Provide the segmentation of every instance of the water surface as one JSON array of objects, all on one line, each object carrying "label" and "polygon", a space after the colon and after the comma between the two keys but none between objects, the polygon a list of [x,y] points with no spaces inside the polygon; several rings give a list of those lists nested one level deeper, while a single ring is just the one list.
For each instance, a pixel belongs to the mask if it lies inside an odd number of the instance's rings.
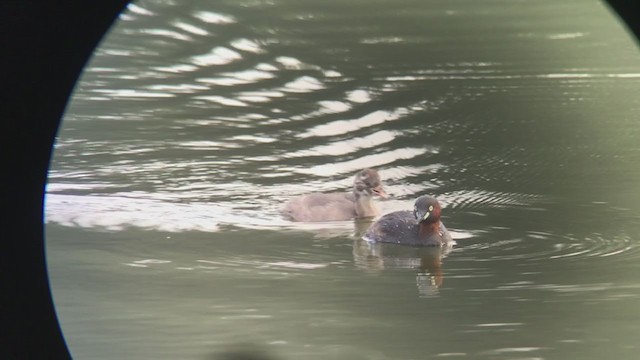
[{"label": "water surface", "polygon": [[[322,1],[156,1],[132,3],[103,41],[78,84],[58,135],[46,193],[47,257],[55,305],[68,346],[75,359],[166,358],[218,359],[240,350],[286,359],[405,359],[458,358],[483,359],[636,358],[640,325],[640,284],[637,280],[640,237],[640,167],[640,53],[620,23],[602,3],[577,1]],[[355,172],[366,167],[378,168],[391,198],[378,203],[384,212],[410,208],[417,195],[432,194],[443,203],[443,220],[458,243],[451,249],[425,249],[364,243],[359,237],[367,221],[298,224],[282,219],[277,209],[290,197],[313,191],[347,191]]]}]

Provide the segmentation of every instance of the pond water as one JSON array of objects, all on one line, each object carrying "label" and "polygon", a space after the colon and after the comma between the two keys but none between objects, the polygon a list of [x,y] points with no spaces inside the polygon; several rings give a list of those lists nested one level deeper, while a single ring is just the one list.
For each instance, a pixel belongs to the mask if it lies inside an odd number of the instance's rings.
[{"label": "pond water", "polygon": [[[244,356],[268,359],[565,359],[635,359],[640,351],[640,215],[640,54],[633,40],[607,6],[597,1],[410,1],[348,1],[240,0],[218,1],[146,0],[131,4],[102,42],[77,85],[58,134],[47,187],[46,208],[47,261],[55,306],[67,344],[75,359],[229,359]],[[290,197],[310,192],[348,191],[356,171],[368,167],[378,168],[390,198],[378,202],[383,213],[412,208],[416,196],[434,194],[443,206],[443,220],[458,244],[449,249],[372,245],[359,239],[369,221],[299,224],[282,219],[278,210]]]}]

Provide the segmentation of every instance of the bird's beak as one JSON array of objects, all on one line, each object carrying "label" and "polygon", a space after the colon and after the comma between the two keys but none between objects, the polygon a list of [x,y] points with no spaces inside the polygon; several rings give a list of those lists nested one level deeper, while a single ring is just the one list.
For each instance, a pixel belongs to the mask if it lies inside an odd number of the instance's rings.
[{"label": "bird's beak", "polygon": [[427,211],[423,217],[422,220],[424,220],[422,221],[427,220],[430,215],[430,211]]},{"label": "bird's beak", "polygon": [[381,186],[374,187],[372,190],[374,194],[381,197],[382,198],[388,198],[388,195],[382,186],[380,185]]}]

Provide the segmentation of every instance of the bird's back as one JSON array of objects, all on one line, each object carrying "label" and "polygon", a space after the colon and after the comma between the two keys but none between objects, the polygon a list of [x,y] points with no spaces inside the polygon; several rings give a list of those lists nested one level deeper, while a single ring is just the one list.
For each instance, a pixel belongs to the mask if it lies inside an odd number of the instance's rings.
[{"label": "bird's back", "polygon": [[295,221],[304,221],[308,222],[321,221],[333,221],[348,220],[356,217],[355,204],[353,194],[347,193],[314,193],[306,195],[300,196],[293,199],[286,203],[282,211],[284,215]]},{"label": "bird's back", "polygon": [[420,226],[412,211],[396,211],[383,216],[370,227],[363,236],[365,240],[373,242],[393,243],[416,246],[438,246],[452,242],[452,238],[444,225],[439,220],[438,225],[439,230],[431,233],[420,235]]},{"label": "bird's back", "polygon": [[366,232],[364,236],[365,240],[375,242],[403,243],[412,238],[413,237],[417,237],[418,231],[418,225],[416,219],[411,211],[398,211],[386,214],[376,221]]}]

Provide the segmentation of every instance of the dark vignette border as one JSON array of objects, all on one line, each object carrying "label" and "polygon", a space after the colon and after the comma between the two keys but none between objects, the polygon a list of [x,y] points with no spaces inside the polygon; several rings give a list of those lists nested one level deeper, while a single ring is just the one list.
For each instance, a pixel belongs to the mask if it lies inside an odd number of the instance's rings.
[{"label": "dark vignette border", "polygon": [[68,99],[81,72],[96,46],[128,1],[124,0],[94,1],[78,0],[64,1],[5,0],[0,2],[0,123],[2,127],[1,155],[2,161],[2,208],[0,270],[3,303],[1,315],[0,357],[4,359],[60,359],[71,358],[58,323],[49,288],[44,248],[43,202],[46,179],[53,142]]},{"label": "dark vignette border", "polygon": [[624,22],[626,24],[626,28],[635,36],[636,45],[640,45],[640,3],[636,0],[606,0],[606,2]]},{"label": "dark vignette border", "polygon": [[[1,155],[2,163],[2,222],[0,226],[0,268],[3,303],[1,314],[0,357],[7,359],[64,359],[70,356],[57,320],[49,288],[44,249],[43,201],[46,179],[53,142],[69,97],[80,74],[98,43],[129,0],[88,1],[84,0],[70,0],[61,2],[30,0],[5,0],[0,2],[0,123],[2,127]],[[636,0],[607,0],[608,4],[625,22],[628,29],[640,40],[640,14]]]}]

